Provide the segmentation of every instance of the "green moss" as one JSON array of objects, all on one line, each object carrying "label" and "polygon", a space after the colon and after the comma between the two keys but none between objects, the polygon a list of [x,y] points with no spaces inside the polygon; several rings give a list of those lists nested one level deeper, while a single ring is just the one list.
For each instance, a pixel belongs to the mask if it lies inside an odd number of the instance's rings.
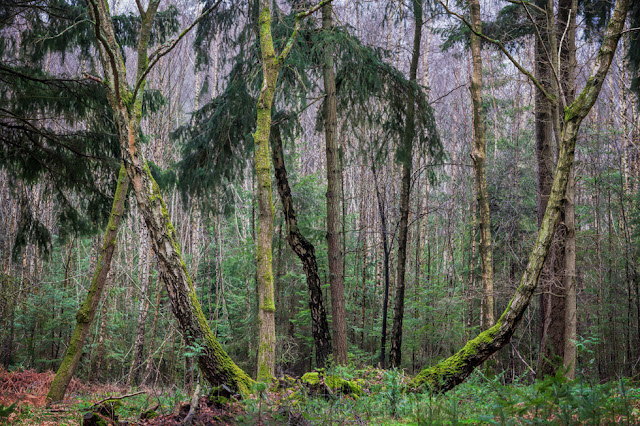
[{"label": "green moss", "polygon": [[362,387],[354,380],[346,380],[334,375],[326,375],[321,371],[316,372],[311,372],[307,373],[301,377],[301,381],[313,389],[317,389],[323,384],[333,391],[341,393],[344,395],[349,395],[357,398],[362,395]]},{"label": "green moss", "polygon": [[499,331],[501,324],[501,318],[493,327],[481,333],[475,338],[468,342],[460,351],[446,359],[431,367],[424,369],[416,376],[412,382],[412,387],[417,388],[427,387],[433,389],[437,389],[448,380],[457,375],[462,373],[469,362],[470,358],[477,354],[479,350],[491,343]]}]

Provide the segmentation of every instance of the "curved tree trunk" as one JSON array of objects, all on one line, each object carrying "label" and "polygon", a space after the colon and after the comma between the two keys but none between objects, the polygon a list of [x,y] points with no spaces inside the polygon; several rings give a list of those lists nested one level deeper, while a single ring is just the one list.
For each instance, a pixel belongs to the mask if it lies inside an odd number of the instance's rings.
[{"label": "curved tree trunk", "polygon": [[331,337],[325,309],[323,303],[321,284],[314,246],[303,236],[298,227],[284,160],[282,141],[279,129],[276,125],[272,130],[272,153],[278,190],[281,200],[287,228],[287,240],[290,246],[302,262],[307,281],[309,296],[309,305],[312,323],[312,334],[315,342],[316,352],[316,362],[318,367],[323,368],[331,353]]},{"label": "curved tree trunk", "polygon": [[575,145],[580,124],[594,105],[612,61],[624,24],[630,0],[618,0],[607,28],[603,43],[599,51],[593,71],[584,88],[574,102],[565,109],[563,130],[557,165],[551,192],[538,235],[519,286],[503,314],[493,327],[485,331],[469,342],[457,353],[434,366],[421,371],[412,382],[413,387],[428,387],[435,391],[443,392],[449,390],[466,379],[472,371],[489,357],[508,343],[530,302],[538,283],[545,259],[548,254],[560,214],[575,155]]},{"label": "curved tree trunk", "polygon": [[122,219],[129,183],[124,165],[121,165],[109,221],[102,246],[100,254],[86,298],[76,314],[76,325],[62,362],[50,387],[47,397],[49,401],[61,401],[64,397],[69,383],[76,371],[82,354],[85,341],[95,315],[107,279],[116,245],[116,240]]},{"label": "curved tree trunk", "polygon": [[[389,362],[392,367],[399,367],[402,360],[402,330],[404,310],[405,281],[409,208],[409,201],[411,185],[413,141],[415,137],[415,92],[411,90],[408,96],[404,141],[401,154],[402,162],[402,175],[400,201],[399,205],[400,217],[398,240],[396,279],[396,286],[393,321],[391,336],[391,346],[389,356]],[[410,82],[416,82],[417,76],[417,68],[419,62],[423,20],[422,0],[413,0],[414,30],[413,48],[409,76]]]}]

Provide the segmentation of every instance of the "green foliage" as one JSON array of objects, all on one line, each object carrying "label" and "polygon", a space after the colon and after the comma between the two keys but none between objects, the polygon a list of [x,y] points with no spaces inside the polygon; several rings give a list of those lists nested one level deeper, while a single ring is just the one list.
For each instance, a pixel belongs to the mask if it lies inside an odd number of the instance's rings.
[{"label": "green foliage", "polygon": [[3,404],[0,404],[0,421],[4,422],[4,419],[8,418],[10,415],[16,411],[17,403],[17,402],[5,407]]}]

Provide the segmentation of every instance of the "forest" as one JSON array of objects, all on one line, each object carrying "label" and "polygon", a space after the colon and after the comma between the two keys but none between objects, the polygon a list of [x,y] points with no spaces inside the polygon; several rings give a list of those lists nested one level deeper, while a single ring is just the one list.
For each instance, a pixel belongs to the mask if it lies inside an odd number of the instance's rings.
[{"label": "forest", "polygon": [[0,424],[87,425],[255,424],[272,425],[640,424],[640,0],[1,0],[0,11]]}]

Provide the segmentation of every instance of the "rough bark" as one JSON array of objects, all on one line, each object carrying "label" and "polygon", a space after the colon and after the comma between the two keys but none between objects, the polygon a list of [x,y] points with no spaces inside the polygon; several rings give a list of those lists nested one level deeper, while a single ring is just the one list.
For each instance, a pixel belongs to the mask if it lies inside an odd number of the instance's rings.
[{"label": "rough bark", "polygon": [[[574,167],[570,174],[564,205],[564,216],[565,238],[564,243],[563,288],[565,297],[564,302],[563,336],[564,340],[563,357],[565,375],[571,379],[575,379],[575,366],[577,358],[576,340],[577,334],[577,307],[575,274],[576,276],[576,240],[575,217],[575,197],[576,187]],[[575,95],[576,49],[575,41],[576,35],[576,22],[577,0],[561,0],[558,5],[558,15],[556,33],[557,43],[560,47],[559,64],[560,80],[563,94],[567,103],[573,102]]]},{"label": "rough bark", "polygon": [[114,112],[114,119],[118,132],[124,163],[158,261],[159,271],[168,293],[173,311],[188,344],[200,348],[198,362],[205,378],[213,385],[225,385],[235,392],[248,392],[252,381],[228,356],[215,338],[204,316],[182,257],[175,230],[172,225],[161,193],[142,154],[139,137],[144,81],[149,64],[147,52],[151,26],[159,1],[152,0],[146,11],[141,11],[142,20],[137,55],[136,89],[130,90],[126,84],[126,67],[114,34],[114,30],[105,0],[88,0],[90,14],[94,24],[110,104]]},{"label": "rough bark", "polygon": [[[334,361],[340,365],[346,365],[348,361],[347,356],[347,341],[344,287],[343,255],[340,240],[340,225],[341,221],[340,196],[342,185],[342,170],[337,137],[337,107],[333,52],[332,42],[327,42],[324,47],[323,73],[325,94],[324,109],[324,123],[326,147],[327,175],[327,232],[329,275],[332,311],[333,339]],[[332,7],[330,3],[322,7],[322,30],[330,33],[333,29],[332,14]]]},{"label": "rough bark", "polygon": [[599,94],[605,77],[610,67],[622,31],[629,6],[630,0],[619,0],[616,5],[597,56],[593,70],[583,89],[575,101],[565,108],[563,129],[557,165],[550,195],[537,237],[519,286],[507,307],[495,325],[467,343],[459,352],[432,367],[424,369],[412,382],[414,388],[429,387],[434,391],[443,392],[449,390],[466,379],[476,367],[508,343],[530,302],[538,283],[545,259],[548,254],[562,207],[564,197],[575,155],[575,148],[577,136],[581,123],[593,106]]},{"label": "rough bark", "polygon": [[[482,91],[483,87],[482,74],[481,42],[480,37],[471,33],[471,47],[473,70],[471,77],[471,92],[473,107],[474,146],[472,152],[472,159],[475,177],[474,181],[476,189],[477,205],[479,211],[480,237],[479,252],[480,252],[482,284],[481,319],[481,329],[487,329],[494,324],[493,277],[492,246],[490,211],[486,175],[486,141],[484,121]],[[469,0],[471,24],[477,32],[481,32],[480,0]]]},{"label": "rough bark", "polygon": [[[564,345],[564,302],[562,282],[564,243],[564,230],[562,225],[556,232],[540,280],[540,315],[539,338],[540,343],[537,373],[540,377],[554,373],[557,366],[555,356],[562,356]],[[558,127],[557,122],[558,110],[540,89],[536,87],[535,100],[535,133],[536,141],[538,212],[538,225],[540,226],[550,195],[553,178],[554,155],[553,150],[554,127]],[[557,65],[557,50],[553,48],[551,41],[555,36],[553,9],[551,0],[540,1],[540,6],[549,12],[536,14],[536,25],[539,31],[535,43],[535,73],[538,80],[548,93],[558,95],[558,87],[555,80],[554,70]],[[560,222],[563,223],[562,217],[564,213],[562,209]]]},{"label": "rough bark", "polygon": [[316,362],[318,367],[323,368],[331,353],[331,337],[325,309],[323,303],[321,283],[318,271],[318,265],[313,244],[305,238],[298,227],[296,213],[294,207],[285,164],[281,137],[278,126],[272,128],[273,160],[278,191],[280,196],[287,228],[287,241],[302,263],[306,277],[309,295],[309,305],[312,323],[312,334],[315,342],[316,352]]},{"label": "rough bark", "polygon": [[116,245],[116,239],[122,219],[129,181],[123,164],[120,170],[109,221],[105,234],[99,257],[86,298],[76,314],[76,325],[62,362],[50,387],[47,397],[48,401],[59,401],[63,400],[68,386],[76,370],[83,352],[84,343],[92,323],[106,283]]},{"label": "rough bark", "polygon": [[[413,141],[415,137],[415,92],[411,90],[408,97],[406,116],[406,124],[401,156],[402,160],[402,171],[401,188],[399,204],[400,218],[398,230],[398,246],[393,320],[391,336],[391,346],[389,356],[389,362],[392,367],[399,367],[402,360],[402,330],[404,311],[406,263],[407,257],[407,246],[410,188],[411,190]],[[422,35],[423,15],[422,0],[413,0],[414,30],[413,48],[410,67],[409,80],[415,83],[417,79],[417,72],[420,56],[420,48]]]}]

